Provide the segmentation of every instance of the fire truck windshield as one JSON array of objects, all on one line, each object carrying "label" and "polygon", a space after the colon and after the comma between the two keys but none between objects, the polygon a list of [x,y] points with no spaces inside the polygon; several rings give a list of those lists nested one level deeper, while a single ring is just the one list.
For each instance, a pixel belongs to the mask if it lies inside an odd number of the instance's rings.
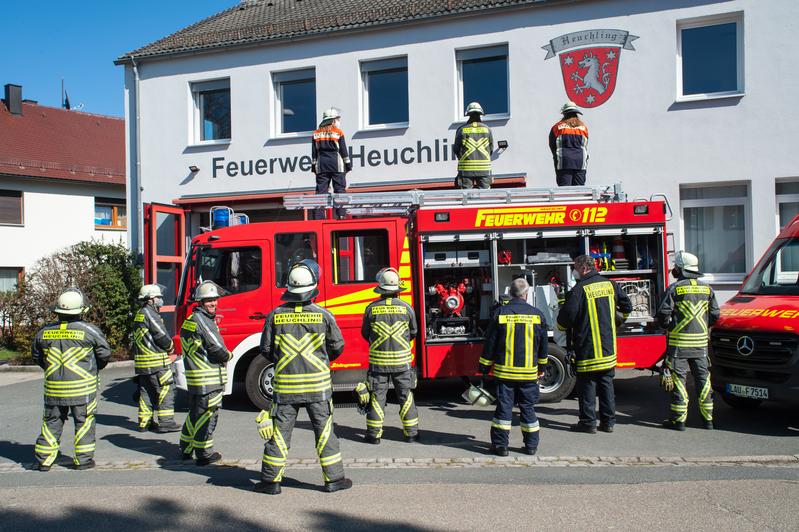
[{"label": "fire truck windshield", "polygon": [[799,295],[799,238],[775,240],[761,264],[754,270],[747,280],[741,292],[746,294],[767,295]]},{"label": "fire truck windshield", "polygon": [[215,248],[204,246],[197,248],[197,256],[195,262],[195,285],[203,281],[213,281],[231,294],[254,290],[260,287],[262,267],[261,249],[257,247],[233,247]]}]

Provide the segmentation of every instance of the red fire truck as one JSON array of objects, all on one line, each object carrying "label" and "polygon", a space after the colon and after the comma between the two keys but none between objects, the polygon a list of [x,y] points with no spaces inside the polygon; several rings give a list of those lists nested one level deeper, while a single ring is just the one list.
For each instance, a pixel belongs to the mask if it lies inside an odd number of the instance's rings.
[{"label": "red fire truck", "polygon": [[[184,259],[179,237],[172,249],[158,252],[156,220],[172,215],[176,236],[184,230],[179,208],[155,205],[146,206],[146,229],[153,238],[147,250],[147,282],[178,279],[175,305],[164,310],[174,312],[174,323],[178,328],[193,306],[190,296],[198,282],[212,279],[229,293],[219,301],[218,320],[222,335],[233,356],[229,366],[228,394],[236,382],[243,382],[254,405],[264,407],[271,393],[272,367],[257,353],[265,316],[280,303],[290,265],[307,257],[318,261],[322,271],[317,302],[333,313],[345,337],[345,352],[332,364],[334,389],[349,389],[364,377],[368,362],[368,345],[359,334],[364,310],[374,298],[375,274],[385,266],[396,267],[408,287],[400,296],[417,310],[420,331],[415,343],[415,364],[421,379],[475,376],[489,317],[514,279],[523,276],[531,283],[530,301],[543,311],[552,330],[557,313],[559,297],[572,286],[570,264],[577,255],[592,254],[601,273],[618,282],[633,300],[634,311],[618,333],[618,367],[651,368],[665,351],[665,336],[651,317],[667,280],[666,198],[628,201],[618,185],[607,187],[567,187],[556,189],[498,189],[290,196],[283,203],[287,209],[347,209],[348,218],[243,224],[212,230],[194,237]],[[550,334],[550,361],[541,384],[543,401],[558,401],[570,393],[576,381],[566,366],[565,337],[554,329]]]}]

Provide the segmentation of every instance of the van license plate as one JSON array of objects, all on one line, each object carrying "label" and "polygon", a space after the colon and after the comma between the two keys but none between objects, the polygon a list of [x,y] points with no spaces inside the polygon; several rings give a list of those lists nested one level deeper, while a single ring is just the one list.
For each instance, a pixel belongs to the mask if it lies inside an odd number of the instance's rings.
[{"label": "van license plate", "polygon": [[766,388],[755,387],[733,384],[726,384],[726,390],[729,394],[740,397],[756,399],[768,399],[768,389]]}]

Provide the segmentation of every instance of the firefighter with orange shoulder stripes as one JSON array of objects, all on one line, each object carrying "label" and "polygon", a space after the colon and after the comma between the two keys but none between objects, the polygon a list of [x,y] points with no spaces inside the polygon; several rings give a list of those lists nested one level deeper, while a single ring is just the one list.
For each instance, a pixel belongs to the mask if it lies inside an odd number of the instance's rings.
[{"label": "firefighter with orange shoulder stripes", "polygon": [[[352,164],[346,144],[344,133],[340,128],[341,114],[336,108],[329,108],[323,112],[323,116],[318,129],[314,131],[312,138],[312,170],[316,177],[316,194],[327,194],[332,181],[333,193],[344,193],[346,189],[346,173],[352,171]],[[324,209],[319,209],[313,212],[313,219],[324,219]],[[343,218],[346,213],[344,209],[336,209],[337,218]]]},{"label": "firefighter with orange shoulder stripes", "polygon": [[549,135],[549,145],[553,158],[558,186],[583,186],[586,181],[586,172],[588,157],[587,147],[588,143],[588,128],[577,115],[583,114],[574,102],[569,101],[561,107],[562,118],[551,129]]},{"label": "firefighter with orange shoulder stripes", "polygon": [[180,447],[183,459],[188,460],[195,456],[197,465],[207,465],[222,460],[221,453],[214,451],[214,442],[213,437],[227,379],[226,363],[233,357],[225,346],[216,321],[218,299],[225,293],[214,281],[204,281],[197,286],[193,299],[198,302],[191,315],[182,324],[180,333],[182,353],[189,396],[189,411],[180,434]]},{"label": "firefighter with orange shoulder stripes", "polygon": [[671,417],[662,423],[665,428],[684,431],[689,400],[686,385],[687,375],[689,368],[694,378],[700,415],[705,429],[713,430],[713,400],[708,360],[709,329],[720,316],[720,311],[713,289],[705,283],[698,280],[702,275],[697,256],[680,250],[675,256],[675,265],[671,273],[678,280],[669,286],[664,295],[656,314],[662,326],[667,329],[667,350],[661,371],[661,383],[666,391],[672,391],[671,408]]},{"label": "firefighter with orange shoulder stripes", "polygon": [[418,440],[418,412],[414,401],[413,390],[416,386],[416,373],[412,366],[413,354],[411,344],[417,333],[416,316],[412,307],[397,296],[406,288],[395,268],[383,268],[376,276],[377,285],[373,290],[381,295],[380,299],[369,304],[365,310],[361,331],[363,338],[369,342],[369,368],[367,376],[369,399],[367,410],[367,427],[366,442],[379,445],[383,431],[384,413],[389,386],[392,382],[400,405],[400,414],[405,440],[410,443]]},{"label": "firefighter with orange shoulder stripes", "polygon": [[458,172],[455,182],[456,186],[463,189],[478,188],[489,189],[493,181],[491,156],[493,151],[493,136],[489,127],[480,121],[485,112],[479,102],[472,102],[467,107],[465,114],[468,118],[466,123],[457,129],[453,145],[453,151],[458,160]]},{"label": "firefighter with orange shoulder stripes", "polygon": [[111,356],[111,350],[105,337],[99,329],[83,320],[82,315],[87,311],[82,294],[77,288],[71,288],[61,294],[54,309],[59,321],[46,325],[37,332],[32,347],[32,357],[35,363],[44,369],[44,410],[41,434],[35,444],[35,462],[33,468],[40,471],[49,471],[58,455],[63,426],[71,412],[75,424],[73,467],[78,470],[94,468],[95,436],[95,418],[99,381],[98,372],[106,366]]},{"label": "firefighter with orange shoulder stripes", "polygon": [[524,451],[528,455],[535,455],[539,442],[539,424],[534,408],[539,398],[539,388],[538,379],[543,372],[542,366],[547,365],[548,353],[547,322],[539,309],[525,302],[530,288],[524,277],[513,281],[510,288],[511,300],[496,309],[487,331],[483,354],[479,361],[479,369],[484,376],[493,368],[493,374],[497,382],[496,395],[496,408],[490,431],[491,441],[491,452],[499,456],[507,456],[514,404],[519,404]]},{"label": "firefighter with orange shoulder stripes", "polygon": [[345,477],[342,458],[333,424],[332,384],[329,366],[344,350],[344,339],[333,315],[312,301],[318,294],[319,268],[317,263],[309,258],[293,265],[289,272],[286,291],[282,297],[284,303],[273,310],[266,318],[260,345],[261,355],[274,364],[273,401],[270,411],[262,411],[256,419],[259,433],[266,441],[262,459],[261,481],[253,487],[256,492],[274,495],[281,493],[281,482],[284,474],[293,429],[300,409],[304,408],[308,414],[315,435],[317,455],[322,469],[326,492],[333,492],[350,488],[353,482]]}]

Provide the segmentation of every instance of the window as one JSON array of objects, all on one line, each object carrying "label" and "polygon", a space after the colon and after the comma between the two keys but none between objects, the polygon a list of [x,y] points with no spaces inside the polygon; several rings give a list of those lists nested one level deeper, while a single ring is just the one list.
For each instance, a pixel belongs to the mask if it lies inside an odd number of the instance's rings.
[{"label": "window", "polygon": [[743,66],[743,23],[741,14],[729,16],[678,22],[679,98],[689,100],[710,97],[737,95],[743,94],[744,87]]},{"label": "window", "polygon": [[100,229],[123,229],[127,228],[127,213],[125,203],[119,200],[103,198],[95,198],[95,212],[94,216],[95,222],[95,228]]},{"label": "window", "polygon": [[698,256],[701,270],[711,275],[711,280],[720,281],[739,281],[747,271],[748,243],[747,224],[748,216],[748,186],[732,184],[724,186],[694,187],[685,187],[681,189],[681,201],[684,241],[684,249]]},{"label": "window", "polygon": [[383,230],[335,232],[333,236],[334,247],[332,251],[333,260],[335,265],[334,274],[334,283],[339,284],[361,282],[374,282],[377,274],[381,269],[389,265],[388,238],[387,232]]},{"label": "window", "polygon": [[799,239],[790,238],[775,241],[769,250],[764,256],[767,257],[751,275],[742,289],[743,293],[752,294],[775,295],[799,295],[799,260]]},{"label": "window", "polygon": [[317,238],[315,233],[282,233],[275,235],[275,279],[276,287],[283,288],[287,287],[288,272],[292,264],[306,259],[312,259],[318,262],[317,245]]},{"label": "window", "polygon": [[272,73],[276,102],[276,130],[278,134],[301,133],[312,132],[316,127],[316,93],[315,70],[313,68],[294,71]]},{"label": "window", "polygon": [[462,50],[456,51],[460,95],[459,100],[461,104],[457,117],[462,117],[468,103],[476,101],[481,104],[488,118],[500,118],[509,116],[509,87],[508,64],[508,50],[506,45],[483,48]]},{"label": "window", "polygon": [[23,211],[22,192],[18,191],[14,191],[0,190],[0,224],[23,225]]},{"label": "window", "polygon": [[23,269],[21,268],[11,268],[5,267],[0,269],[0,292],[9,292],[16,291],[21,280]]},{"label": "window", "polygon": [[262,270],[261,249],[256,247],[238,247],[236,248],[200,248],[197,260],[197,283],[204,281],[213,281],[225,290],[231,294],[241,293],[254,290],[260,287],[261,283]]},{"label": "window", "polygon": [[191,84],[195,113],[195,141],[203,142],[214,141],[225,141],[231,139],[231,96],[229,78],[224,80],[196,83]]},{"label": "window", "polygon": [[[777,231],[781,230],[799,214],[799,182],[795,181],[791,182],[776,182],[777,215]],[[799,245],[786,246],[780,256],[782,270],[799,270]]]},{"label": "window", "polygon": [[382,125],[401,126],[407,126],[409,119],[408,84],[408,77],[407,58],[403,57],[361,63],[361,68],[363,88],[364,120],[366,126]]}]

